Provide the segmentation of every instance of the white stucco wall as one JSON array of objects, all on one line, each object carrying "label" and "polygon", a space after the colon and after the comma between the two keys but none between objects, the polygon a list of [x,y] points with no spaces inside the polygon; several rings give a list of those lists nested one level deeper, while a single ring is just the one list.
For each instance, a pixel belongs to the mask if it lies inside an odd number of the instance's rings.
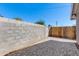
[{"label": "white stucco wall", "polygon": [[77,11],[76,23],[76,38],[78,45],[79,43],[79,6],[76,8],[78,8]]},{"label": "white stucco wall", "polygon": [[4,55],[12,51],[26,47],[33,45],[38,42],[43,40],[47,39],[48,35],[48,28],[41,25],[38,25],[26,22],[22,22],[13,20],[9,20],[6,18],[1,18],[0,16],[0,55]]},{"label": "white stucco wall", "polygon": [[79,45],[79,20],[76,20],[76,40]]}]

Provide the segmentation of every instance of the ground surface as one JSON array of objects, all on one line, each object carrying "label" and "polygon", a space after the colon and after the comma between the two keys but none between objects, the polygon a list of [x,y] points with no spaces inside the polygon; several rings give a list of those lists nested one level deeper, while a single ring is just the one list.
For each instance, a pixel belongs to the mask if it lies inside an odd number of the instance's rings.
[{"label": "ground surface", "polygon": [[76,47],[74,43],[66,42],[62,42],[51,40],[41,43],[38,44],[27,48],[21,49],[17,51],[12,52],[6,55],[9,56],[79,56],[79,51]]}]

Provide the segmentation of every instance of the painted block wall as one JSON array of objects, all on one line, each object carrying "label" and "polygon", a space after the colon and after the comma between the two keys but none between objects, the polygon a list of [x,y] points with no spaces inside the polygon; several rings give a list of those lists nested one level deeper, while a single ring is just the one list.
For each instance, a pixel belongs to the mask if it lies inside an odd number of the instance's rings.
[{"label": "painted block wall", "polygon": [[30,23],[26,22],[24,22],[13,20],[6,18],[1,18],[0,16],[0,55],[4,55],[12,51],[20,49],[25,47],[29,47],[29,46],[33,45],[38,42],[44,40],[48,38],[48,28],[44,26]]}]

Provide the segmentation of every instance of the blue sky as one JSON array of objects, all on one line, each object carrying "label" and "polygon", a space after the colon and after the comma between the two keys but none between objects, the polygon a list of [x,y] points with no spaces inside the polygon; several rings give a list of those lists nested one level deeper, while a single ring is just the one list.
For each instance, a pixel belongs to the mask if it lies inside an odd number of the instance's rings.
[{"label": "blue sky", "polygon": [[58,26],[66,26],[75,25],[76,23],[76,21],[74,20],[70,20],[72,5],[73,4],[61,3],[48,3],[50,4],[46,3],[3,3],[1,4],[0,2],[0,14],[7,18],[14,18],[18,17],[23,19],[23,21],[29,22],[33,22],[33,23],[41,19],[45,21],[46,25],[50,25],[49,24],[53,26],[57,25],[56,24],[56,20],[58,22]]}]

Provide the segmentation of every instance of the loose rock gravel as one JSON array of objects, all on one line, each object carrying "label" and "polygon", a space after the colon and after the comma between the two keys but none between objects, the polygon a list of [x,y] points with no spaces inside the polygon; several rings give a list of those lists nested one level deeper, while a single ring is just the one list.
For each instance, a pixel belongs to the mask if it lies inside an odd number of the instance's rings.
[{"label": "loose rock gravel", "polygon": [[38,44],[30,47],[18,50],[10,53],[5,56],[79,56],[79,51],[76,47],[74,43],[62,42],[55,41],[51,40],[41,43]]}]

